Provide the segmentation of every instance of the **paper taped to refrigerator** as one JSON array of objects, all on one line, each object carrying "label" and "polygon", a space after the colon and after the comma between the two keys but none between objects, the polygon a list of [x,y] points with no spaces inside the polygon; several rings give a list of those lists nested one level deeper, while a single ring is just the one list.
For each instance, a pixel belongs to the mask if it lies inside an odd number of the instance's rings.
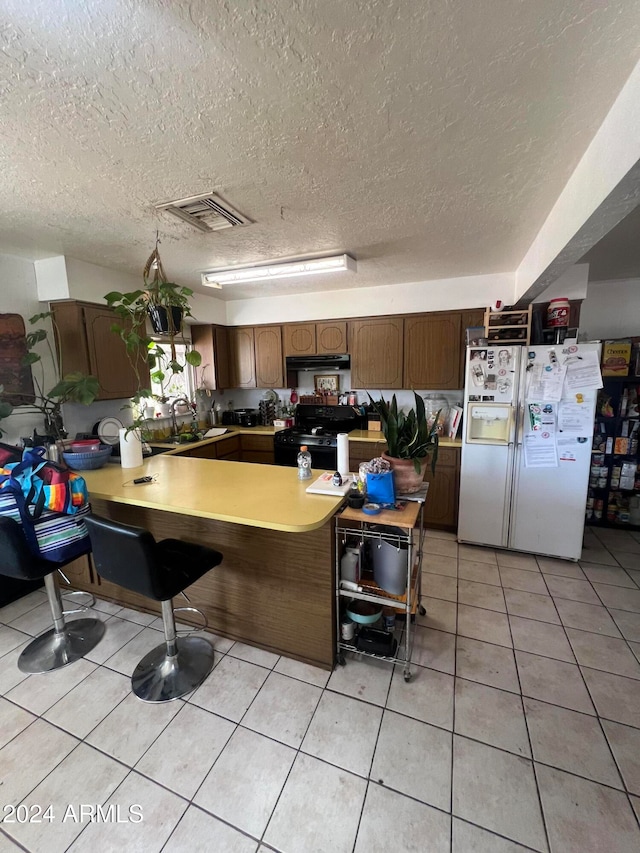
[{"label": "paper taped to refrigerator", "polygon": [[595,351],[583,350],[580,355],[569,355],[566,359],[565,393],[569,396],[573,396],[576,392],[580,392],[590,389],[599,389],[603,387],[599,358],[599,353]]},{"label": "paper taped to refrigerator", "polygon": [[593,427],[593,422],[592,407],[584,403],[565,402],[560,403],[558,414],[558,430],[565,436],[588,436],[592,433]]},{"label": "paper taped to refrigerator", "polygon": [[526,400],[543,400],[551,402],[559,402],[562,396],[566,371],[566,366],[555,363],[544,364],[542,362],[532,364],[526,375]]}]

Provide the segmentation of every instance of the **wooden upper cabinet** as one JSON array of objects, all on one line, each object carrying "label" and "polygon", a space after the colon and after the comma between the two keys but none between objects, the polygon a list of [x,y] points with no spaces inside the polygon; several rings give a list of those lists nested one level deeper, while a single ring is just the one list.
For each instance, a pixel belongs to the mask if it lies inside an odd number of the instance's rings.
[{"label": "wooden upper cabinet", "polygon": [[320,354],[342,354],[347,352],[347,321],[326,321],[319,323],[288,324],[283,326],[284,350],[284,356],[300,356]]},{"label": "wooden upper cabinet", "polygon": [[208,325],[194,325],[190,327],[193,346],[202,356],[201,366],[198,370],[202,375],[207,388],[213,390],[221,390],[231,387],[228,340],[228,329],[222,326]]},{"label": "wooden upper cabinet", "polygon": [[316,352],[319,354],[343,354],[348,352],[347,343],[347,325],[346,321],[325,321],[327,322],[317,323],[315,332],[316,336]]},{"label": "wooden upper cabinet", "polygon": [[255,354],[255,383],[256,387],[279,388],[284,386],[282,340],[282,326],[265,326],[255,327],[254,332]]},{"label": "wooden upper cabinet", "polygon": [[399,317],[381,318],[352,321],[348,323],[348,340],[351,357],[351,386],[357,389],[401,389],[403,376],[403,319]]},{"label": "wooden upper cabinet", "polygon": [[435,389],[439,390],[460,388],[460,357],[461,316],[459,312],[425,314],[405,316],[404,387],[408,389]]},{"label": "wooden upper cabinet", "polygon": [[76,371],[95,376],[98,380],[100,389],[97,399],[101,400],[130,398],[140,389],[149,386],[149,367],[141,356],[134,367],[128,355],[124,344],[111,329],[111,325],[120,320],[110,307],[75,301],[51,302],[57,333],[57,343],[63,375]]},{"label": "wooden upper cabinet", "polygon": [[284,351],[284,356],[299,356],[316,354],[316,323],[289,324],[283,327]]},{"label": "wooden upper cabinet", "polygon": [[464,388],[465,379],[464,375],[466,355],[466,329],[470,327],[484,327],[484,319],[485,311],[482,307],[481,308],[467,309],[460,312],[461,318],[460,353],[460,379],[459,388]]},{"label": "wooden upper cabinet", "polygon": [[237,388],[256,388],[254,333],[254,329],[250,327],[228,327],[228,334],[230,373],[230,387]]}]

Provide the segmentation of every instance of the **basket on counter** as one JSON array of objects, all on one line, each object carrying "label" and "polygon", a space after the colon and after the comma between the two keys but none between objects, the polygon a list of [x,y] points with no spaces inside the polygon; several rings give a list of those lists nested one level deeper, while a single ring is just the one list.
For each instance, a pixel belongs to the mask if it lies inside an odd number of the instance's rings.
[{"label": "basket on counter", "polygon": [[97,450],[81,452],[64,451],[62,455],[69,467],[75,470],[90,470],[100,468],[107,463],[113,449],[111,445],[103,445]]}]

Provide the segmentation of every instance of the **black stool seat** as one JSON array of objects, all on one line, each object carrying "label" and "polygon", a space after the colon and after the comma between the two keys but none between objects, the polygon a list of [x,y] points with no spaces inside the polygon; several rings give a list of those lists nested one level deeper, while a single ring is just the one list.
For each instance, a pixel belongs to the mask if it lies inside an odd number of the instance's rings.
[{"label": "black stool seat", "polygon": [[93,559],[96,570],[102,578],[151,599],[161,602],[166,642],[149,653],[137,666],[132,677],[132,687],[135,694],[145,701],[159,702],[179,698],[197,687],[213,668],[213,647],[205,638],[177,637],[171,599],[192,584],[222,561],[223,555],[216,550],[197,544],[171,538],[157,541],[148,530],[91,515],[86,521],[91,540]]},{"label": "black stool seat", "polygon": [[59,589],[55,579],[55,572],[73,560],[55,563],[33,555],[29,548],[21,527],[14,519],[0,516],[0,575],[26,580],[43,579],[52,613],[54,627],[34,639],[22,652],[18,660],[18,666],[23,672],[38,673],[51,671],[67,665],[81,658],[97,644],[104,634],[105,626],[100,620],[88,618],[73,620],[67,623],[64,619]]}]

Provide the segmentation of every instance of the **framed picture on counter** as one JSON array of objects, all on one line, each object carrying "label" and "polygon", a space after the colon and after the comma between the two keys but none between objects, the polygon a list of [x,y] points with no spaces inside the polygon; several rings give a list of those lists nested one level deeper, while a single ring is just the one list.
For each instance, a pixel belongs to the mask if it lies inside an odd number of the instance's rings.
[{"label": "framed picture on counter", "polygon": [[337,394],[339,391],[339,377],[336,373],[335,375],[318,375],[314,376],[314,386],[317,391],[328,394]]}]

